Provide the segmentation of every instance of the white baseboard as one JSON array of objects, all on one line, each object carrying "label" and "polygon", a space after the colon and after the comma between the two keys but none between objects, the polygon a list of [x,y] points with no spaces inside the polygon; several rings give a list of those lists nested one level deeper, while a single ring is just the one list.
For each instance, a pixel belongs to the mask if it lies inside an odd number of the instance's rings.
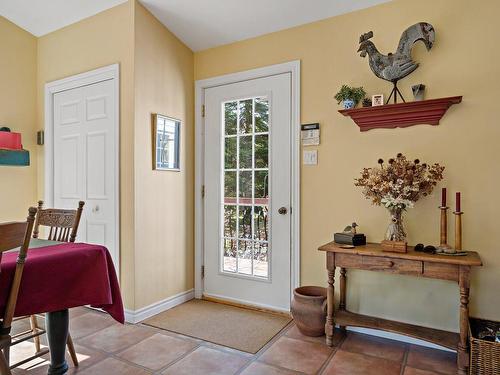
[{"label": "white baseboard", "polygon": [[358,327],[347,327],[347,331],[358,332],[364,334],[380,337],[411,344],[427,347],[440,350],[452,352],[457,352],[447,348],[425,341],[418,339],[399,334],[378,330],[366,328]]},{"label": "white baseboard", "polygon": [[179,305],[190,300],[194,298],[194,289],[189,290],[167,298],[163,300],[137,310],[133,310],[125,309],[125,321],[129,323],[138,323],[155,315]]}]

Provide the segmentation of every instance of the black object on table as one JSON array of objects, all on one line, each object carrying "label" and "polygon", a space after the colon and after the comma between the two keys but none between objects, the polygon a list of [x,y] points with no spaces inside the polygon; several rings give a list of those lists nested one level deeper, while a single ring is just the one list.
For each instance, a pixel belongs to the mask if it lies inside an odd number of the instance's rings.
[{"label": "black object on table", "polygon": [[355,246],[359,246],[366,245],[366,237],[364,234],[358,233],[347,233],[344,232],[340,233],[334,233],[334,242],[341,244],[346,244]]}]

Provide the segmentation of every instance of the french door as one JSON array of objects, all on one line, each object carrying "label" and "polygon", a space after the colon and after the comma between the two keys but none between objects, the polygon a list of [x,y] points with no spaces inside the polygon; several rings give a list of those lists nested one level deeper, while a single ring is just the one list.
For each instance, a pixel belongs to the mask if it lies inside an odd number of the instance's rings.
[{"label": "french door", "polygon": [[291,73],[285,73],[276,75],[205,89],[205,151],[204,248],[204,295],[277,310],[289,310],[290,305],[291,221]]}]

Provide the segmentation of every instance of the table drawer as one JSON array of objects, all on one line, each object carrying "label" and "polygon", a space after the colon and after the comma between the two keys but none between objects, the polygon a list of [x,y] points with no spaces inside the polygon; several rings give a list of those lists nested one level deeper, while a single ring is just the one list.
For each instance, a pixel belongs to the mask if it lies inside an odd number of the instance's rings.
[{"label": "table drawer", "polygon": [[420,275],[423,273],[423,264],[421,261],[381,257],[338,253],[335,256],[335,265],[338,267],[351,268],[367,270],[380,271],[399,274]]},{"label": "table drawer", "polygon": [[424,264],[424,269],[423,276],[426,277],[440,279],[456,281],[460,280],[459,279],[459,266],[455,264],[449,264],[429,262],[425,261]]}]

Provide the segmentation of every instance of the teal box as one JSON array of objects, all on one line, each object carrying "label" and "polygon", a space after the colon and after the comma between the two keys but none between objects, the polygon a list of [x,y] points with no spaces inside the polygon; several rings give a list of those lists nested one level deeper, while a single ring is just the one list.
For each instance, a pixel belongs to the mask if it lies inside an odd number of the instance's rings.
[{"label": "teal box", "polygon": [[25,150],[12,150],[0,149],[0,165],[11,166],[29,166],[30,162],[29,151]]}]

